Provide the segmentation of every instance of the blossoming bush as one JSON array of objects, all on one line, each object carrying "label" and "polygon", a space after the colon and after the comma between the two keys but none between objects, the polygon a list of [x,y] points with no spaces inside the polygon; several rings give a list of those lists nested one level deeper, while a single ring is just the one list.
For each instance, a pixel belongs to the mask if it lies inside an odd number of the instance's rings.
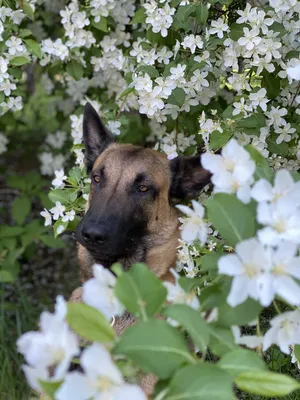
[{"label": "blossoming bush", "polygon": [[[118,141],[151,145],[171,159],[181,154],[192,155],[202,148],[208,152],[202,156],[202,165],[212,173],[213,193],[205,193],[191,206],[177,206],[187,216],[181,218],[182,241],[179,250],[175,285],[161,283],[142,265],[135,266],[126,274],[116,267],[117,280],[99,266],[94,267],[94,278],[84,285],[84,305],[67,305],[59,297],[55,314],[41,314],[40,332],[27,333],[18,340],[18,348],[27,361],[24,370],[31,387],[56,399],[83,399],[102,395],[117,398],[145,398],[136,383],[139,371],[154,373],[158,378],[154,396],[159,399],[197,398],[201,399],[234,398],[233,384],[245,392],[272,397],[288,394],[299,387],[298,383],[287,376],[268,371],[267,366],[276,370],[269,348],[281,355],[283,363],[300,361],[299,274],[299,158],[300,87],[299,22],[300,4],[295,0],[275,0],[246,3],[237,1],[126,0],[52,1],[34,0],[18,2],[3,0],[0,10],[0,107],[1,119],[0,152],[11,151],[20,138],[39,136],[39,159],[41,173],[52,180],[51,207],[39,189],[31,195],[38,196],[44,207],[45,226],[53,225],[55,236],[75,228],[84,209],[89,189],[89,178],[85,171],[82,138],[82,106],[89,100]],[[1,230],[1,253],[5,260],[1,277],[3,281],[19,256],[18,247],[24,251],[23,224],[30,210],[27,191],[14,209],[15,226]],[[140,321],[118,339],[109,324],[111,317],[122,313],[125,307]],[[92,343],[80,354],[78,339],[74,332]],[[265,311],[271,304],[278,314],[266,324]],[[81,364],[84,372],[68,372],[72,360]],[[186,332],[193,344],[193,350],[189,349],[184,339]],[[90,295],[96,289],[103,294],[98,298]],[[165,320],[153,319],[158,312]],[[132,295],[132,285],[138,289]]]}]

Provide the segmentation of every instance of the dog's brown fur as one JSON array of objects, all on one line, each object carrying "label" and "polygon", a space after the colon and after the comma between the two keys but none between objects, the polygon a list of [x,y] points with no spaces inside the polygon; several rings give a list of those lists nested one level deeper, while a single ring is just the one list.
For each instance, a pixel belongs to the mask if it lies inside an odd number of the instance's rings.
[{"label": "dog's brown fur", "polygon": [[[178,214],[170,199],[192,197],[210,180],[210,174],[200,166],[200,157],[178,159],[171,162],[161,153],[153,150],[126,144],[115,144],[111,136],[105,129],[89,104],[85,109],[84,126],[84,136],[86,151],[87,165],[92,167],[92,175],[98,173],[100,168],[105,168],[106,179],[109,183],[102,193],[104,205],[117,197],[119,201],[118,207],[126,211],[128,207],[128,196],[126,196],[126,189],[139,173],[146,173],[148,178],[157,187],[157,194],[153,201],[147,201],[144,205],[144,212],[147,218],[146,234],[143,244],[143,251],[139,249],[139,242],[136,251],[115,261],[120,262],[126,271],[135,262],[145,262],[151,271],[163,281],[172,281],[173,277],[168,270],[176,264],[176,255],[180,233],[178,227]],[[82,283],[92,277],[92,267],[95,262],[99,262],[83,244],[79,244],[78,255],[81,271]],[[116,319],[114,327],[118,335],[135,322],[134,317],[127,312],[121,317]],[[146,394],[151,395],[155,382],[155,377],[148,375],[142,379],[141,384]],[[94,185],[92,183],[86,213],[96,200],[98,195]],[[82,302],[82,291],[79,287],[72,294],[70,301],[75,302]]]}]

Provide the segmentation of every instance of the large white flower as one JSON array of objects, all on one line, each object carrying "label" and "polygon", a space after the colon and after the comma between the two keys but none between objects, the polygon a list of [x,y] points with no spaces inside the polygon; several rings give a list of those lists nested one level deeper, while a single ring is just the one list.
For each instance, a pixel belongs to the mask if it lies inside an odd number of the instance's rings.
[{"label": "large white flower", "polygon": [[264,338],[263,351],[267,350],[272,344],[277,344],[282,352],[289,354],[291,345],[300,344],[300,309],[295,311],[287,312],[277,316],[270,321],[271,327],[265,334]]},{"label": "large white flower", "polygon": [[271,183],[264,179],[261,179],[254,184],[251,192],[251,196],[258,202],[268,202],[275,203],[283,207],[287,207],[288,209],[295,208],[300,205],[300,182],[294,182],[294,181],[289,171],[283,169],[276,172],[274,180],[274,186],[271,185]]},{"label": "large white flower", "polygon": [[[79,348],[77,336],[71,331],[65,321],[66,309],[66,304],[62,297],[58,295],[55,313],[43,312],[40,318],[40,331],[34,332],[28,332],[22,335],[17,342],[18,351],[24,355],[26,361],[33,370],[27,370],[27,372],[33,381],[35,375],[34,370],[41,371],[42,377],[46,377],[45,372],[49,367],[52,371],[51,379],[61,380],[67,372],[73,357],[79,354]],[[26,373],[26,367],[24,367]]]},{"label": "large white flower", "polygon": [[265,292],[262,284],[264,276],[264,267],[270,262],[263,247],[255,237],[236,244],[236,254],[230,254],[221,257],[218,262],[219,273],[231,276],[233,276],[233,279],[231,289],[227,301],[232,307],[234,307],[244,302],[248,297],[252,297],[254,299],[260,299],[261,304],[269,305],[269,295]]},{"label": "large white flower", "polygon": [[207,225],[203,220],[205,212],[204,208],[201,204],[194,200],[192,200],[193,209],[183,205],[177,205],[176,207],[182,212],[188,216],[185,218],[179,218],[179,220],[182,224],[180,227],[182,239],[186,242],[190,243],[199,238],[201,245],[204,245],[207,239]]},{"label": "large white flower", "polygon": [[208,153],[203,154],[201,158],[202,166],[213,174],[211,180],[214,185],[214,192],[236,193],[238,198],[245,203],[250,202],[250,186],[253,182],[253,174],[255,170],[255,164],[246,150],[241,146],[238,143],[235,139],[231,139],[224,147],[222,150],[222,155],[216,155]]},{"label": "large white flower", "polygon": [[85,374],[78,372],[72,372],[67,375],[65,380],[56,393],[55,398],[58,400],[87,400],[91,399],[100,400],[146,400],[146,396],[139,386],[125,383],[121,373],[113,362],[110,355],[102,345],[94,343],[91,346],[84,350],[80,359]]},{"label": "large white flower", "polygon": [[83,284],[83,301],[87,304],[97,309],[109,320],[114,316],[121,315],[123,314],[124,308],[119,302],[114,293],[114,288],[116,281],[116,277],[108,270],[99,264],[94,264],[93,269],[93,273],[94,277]]},{"label": "large white flower", "polygon": [[288,242],[284,242],[276,249],[262,246],[255,237],[239,243],[236,247],[236,254],[227,255],[220,258],[218,265],[220,273],[233,276],[233,280],[230,293],[227,300],[230,305],[235,306],[242,303],[249,297],[259,301],[265,307],[270,305],[276,295],[278,295],[292,305],[300,305],[300,286],[293,278],[300,279],[300,258],[296,256],[297,246]]},{"label": "large white flower", "polygon": [[290,241],[297,244],[300,244],[300,210],[289,206],[289,199],[285,203],[283,198],[280,204],[262,202],[257,205],[257,221],[263,225],[267,225],[266,227],[258,231],[258,237],[263,244],[276,245],[283,240]]}]

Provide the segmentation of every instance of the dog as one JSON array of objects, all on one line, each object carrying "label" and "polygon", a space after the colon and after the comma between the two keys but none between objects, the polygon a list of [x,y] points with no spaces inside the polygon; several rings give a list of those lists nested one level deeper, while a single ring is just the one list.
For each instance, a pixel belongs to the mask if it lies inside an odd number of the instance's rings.
[{"label": "dog", "polygon": [[[169,269],[175,265],[178,243],[180,236],[178,214],[175,205],[176,201],[195,197],[210,181],[211,174],[201,166],[199,155],[190,157],[180,156],[170,161],[164,154],[152,149],[129,144],[117,144],[114,137],[104,125],[93,107],[88,102],[84,108],[83,129],[83,137],[85,148],[86,168],[91,174],[91,186],[85,214],[76,230],[76,238],[78,242],[78,255],[81,271],[82,283],[91,278],[93,264],[98,263],[107,268],[118,261],[127,271],[133,263],[144,262],[154,274],[164,281],[174,281]],[[116,319],[115,330],[119,336],[126,328],[134,323],[134,317],[126,313],[121,317]],[[148,395],[153,390],[153,379],[146,378],[141,385]],[[73,292],[70,301],[80,303],[82,293],[80,287]]]}]

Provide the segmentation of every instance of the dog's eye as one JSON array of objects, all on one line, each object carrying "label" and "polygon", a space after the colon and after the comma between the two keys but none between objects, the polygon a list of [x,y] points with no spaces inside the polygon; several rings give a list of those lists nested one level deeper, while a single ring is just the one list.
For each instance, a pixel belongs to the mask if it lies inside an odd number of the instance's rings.
[{"label": "dog's eye", "polygon": [[144,185],[141,185],[138,187],[138,191],[141,192],[146,192],[150,189],[148,187]]},{"label": "dog's eye", "polygon": [[100,178],[99,175],[95,175],[94,174],[93,179],[95,183],[99,183],[100,182]]}]

